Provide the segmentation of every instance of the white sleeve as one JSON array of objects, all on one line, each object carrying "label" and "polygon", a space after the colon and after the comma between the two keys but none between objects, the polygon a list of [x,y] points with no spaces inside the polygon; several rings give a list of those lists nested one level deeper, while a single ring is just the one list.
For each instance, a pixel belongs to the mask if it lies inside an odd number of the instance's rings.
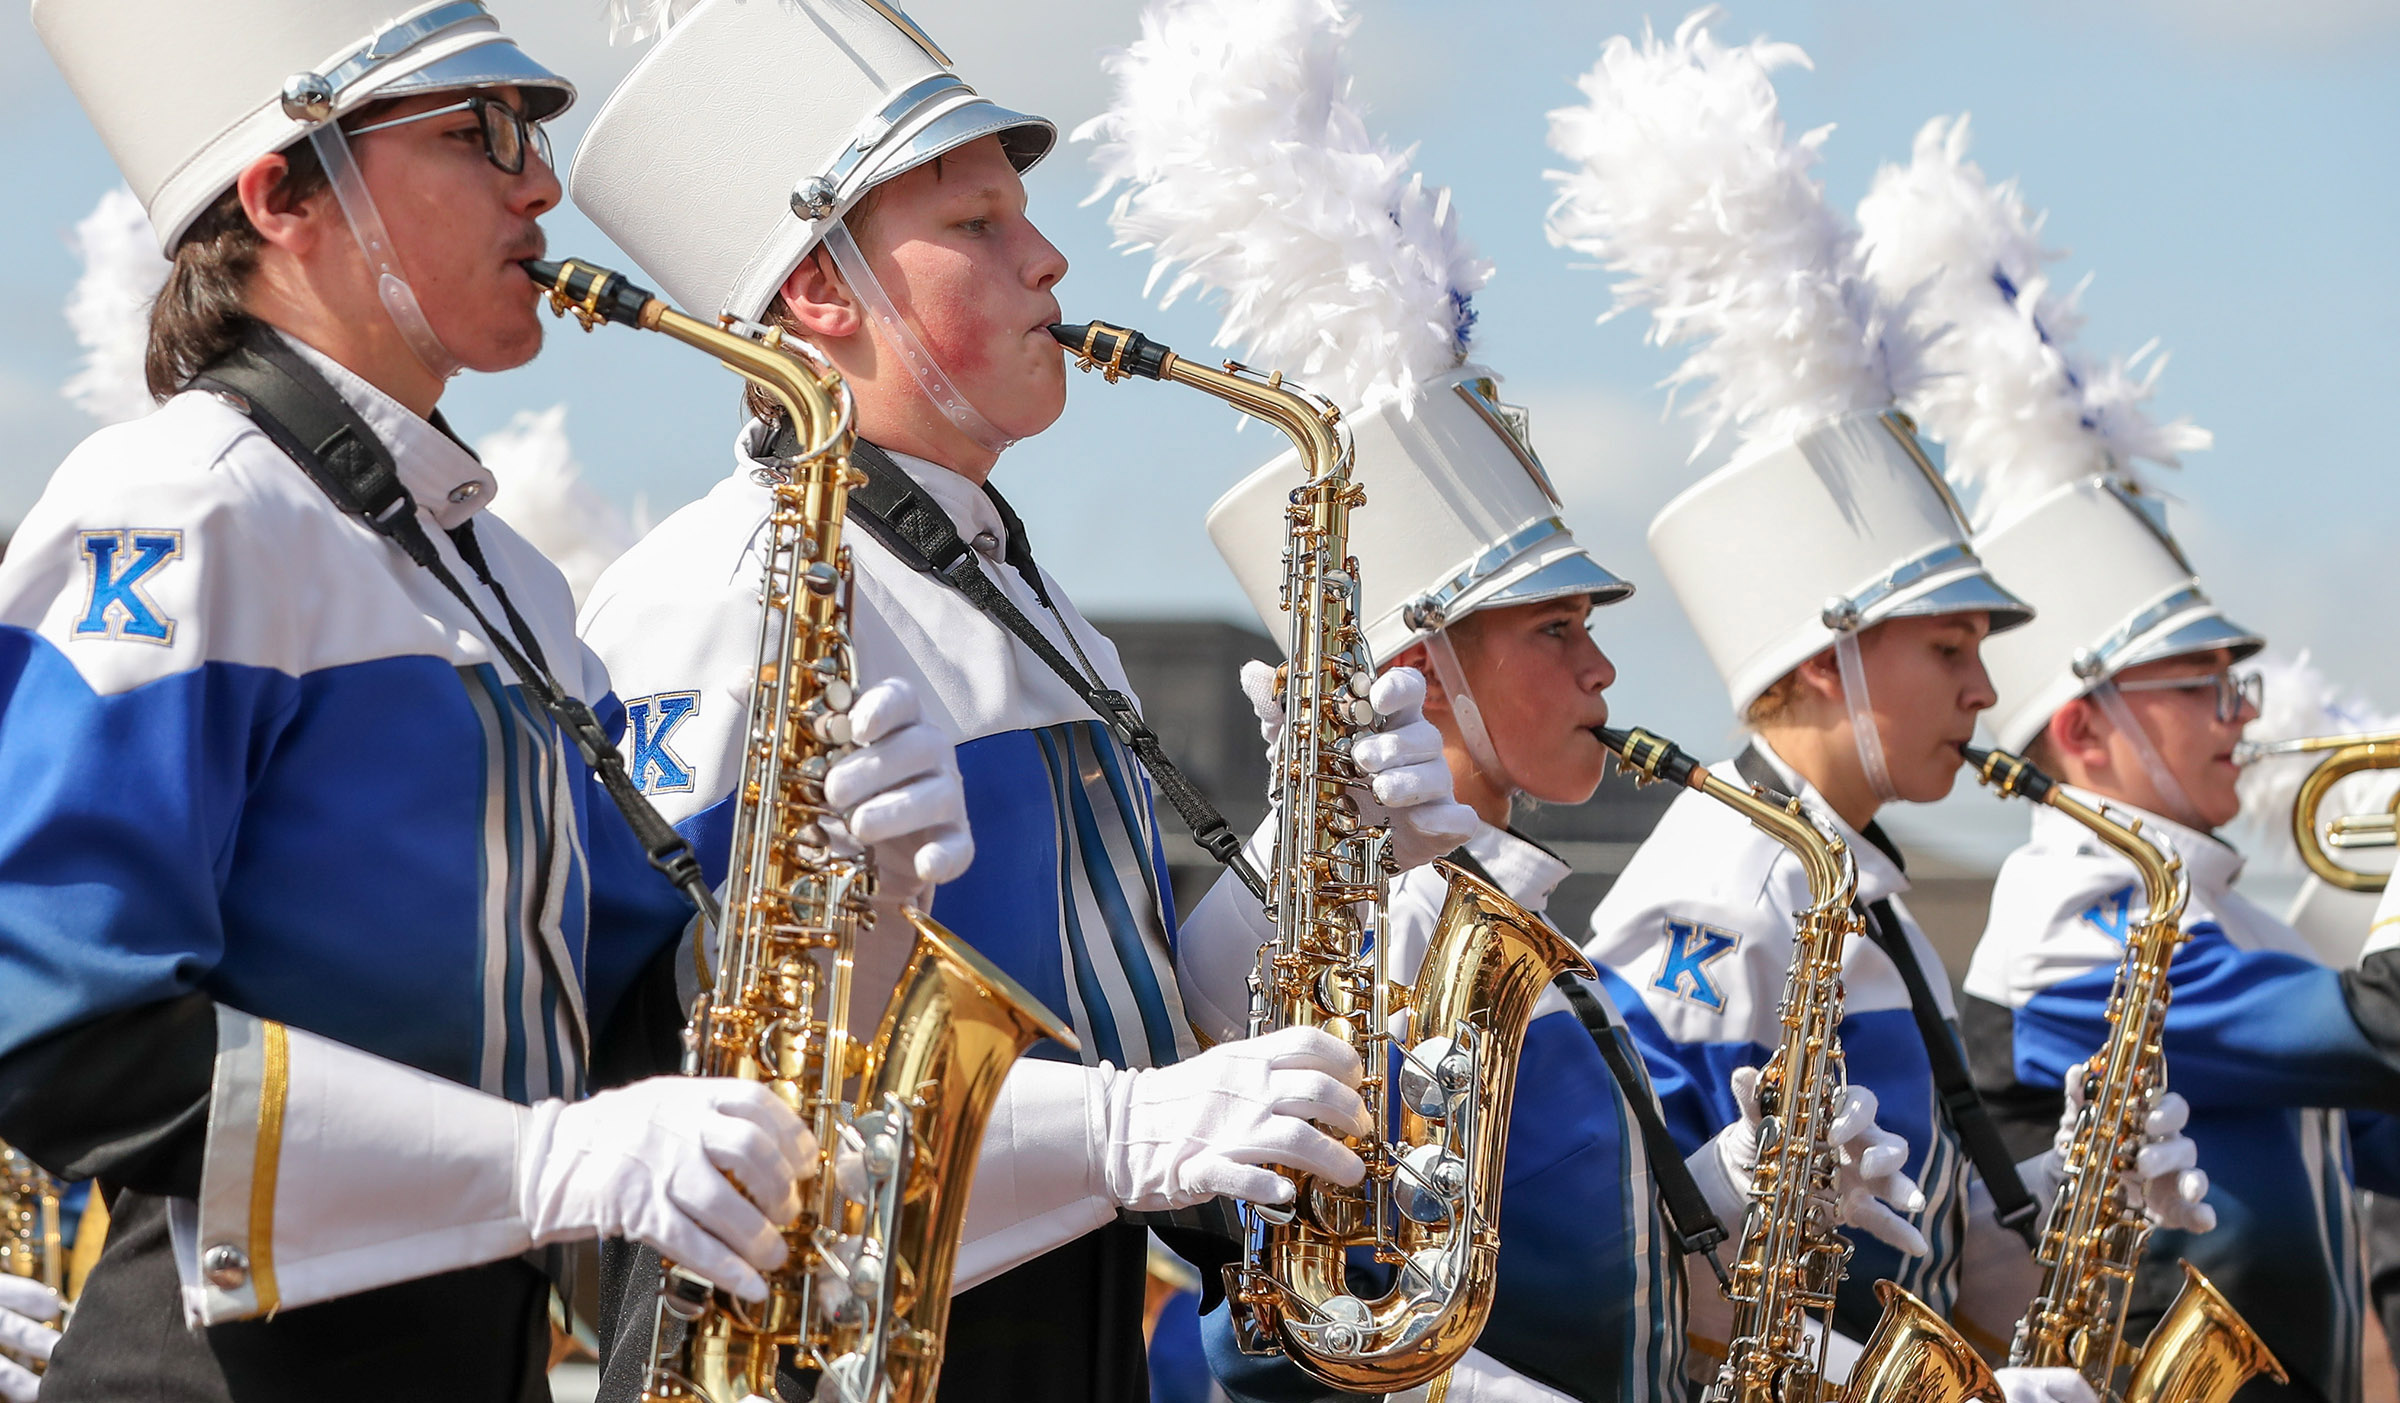
[{"label": "white sleeve", "polygon": [[957,1294],[1079,1238],[1115,1219],[1116,1205],[1107,1192],[1102,1161],[1101,1069],[1022,1057],[1011,1068],[987,1122],[969,1200],[951,1290]]},{"label": "white sleeve", "polygon": [[[1260,947],[1275,940],[1277,931],[1261,904],[1229,870],[1219,878],[1178,931],[1177,975],[1188,1017],[1207,1038],[1218,1043],[1239,1038],[1246,1034],[1250,1004],[1249,979],[1256,967]],[[1275,816],[1272,810],[1245,846],[1244,853],[1255,869],[1265,874],[1272,854]]]},{"label": "white sleeve", "polygon": [[2016,1324],[2040,1287],[2042,1268],[2023,1239],[1997,1222],[1992,1197],[1980,1176],[1971,1178],[1965,1208],[1966,1232],[1961,1251],[1960,1285],[1950,1317],[1972,1339],[2003,1341],[2013,1338]]},{"label": "white sleeve", "polygon": [[188,1323],[217,1325],[517,1255],[534,1245],[517,1207],[514,1162],[527,1108],[422,1071],[219,1005],[216,1065],[199,1201],[173,1215],[181,1220],[173,1236]]},{"label": "white sleeve", "polygon": [[[1574,1403],[1573,1397],[1532,1380],[1478,1350],[1470,1349],[1449,1372],[1446,1403]],[[1422,1403],[1431,1395],[1432,1383],[1387,1396],[1386,1403]]]}]

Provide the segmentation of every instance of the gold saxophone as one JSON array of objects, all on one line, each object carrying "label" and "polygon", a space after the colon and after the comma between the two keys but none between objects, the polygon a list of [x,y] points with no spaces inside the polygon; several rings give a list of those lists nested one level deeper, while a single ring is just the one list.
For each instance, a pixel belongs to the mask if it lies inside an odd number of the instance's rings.
[{"label": "gold saxophone", "polygon": [[940,1366],[953,1267],[983,1128],[1011,1063],[1039,1037],[1075,1046],[1074,1036],[1012,979],[925,915],[906,909],[914,949],[872,1040],[860,1040],[848,1026],[853,953],[872,933],[876,877],[870,861],[830,847],[822,778],[849,745],[855,666],[846,627],[850,563],[841,539],[849,490],[866,480],[847,461],[853,437],[849,391],[816,349],[765,326],[691,319],[612,272],[572,262],[526,265],[557,311],[655,330],[707,352],[778,399],[806,447],[790,462],[760,476],[771,491],[761,618],[716,967],[686,1032],[685,1073],[764,1082],[796,1109],[816,1134],[820,1158],[798,1219],[783,1229],[791,1257],[769,1280],[769,1299],[749,1306],[669,1263],[656,1306],[644,1402],[734,1403],[752,1393],[774,1398],[779,1355],[820,1376],[817,1396],[831,1403],[918,1403],[932,1397]]},{"label": "gold saxophone", "polygon": [[[1352,1142],[1368,1172],[1355,1190],[1300,1176],[1292,1208],[1248,1205],[1244,1262],[1227,1269],[1227,1288],[1244,1349],[1284,1353],[1322,1383],[1358,1393],[1394,1393],[1444,1375],[1479,1335],[1494,1301],[1503,1159],[1516,1067],[1531,1009],[1543,988],[1560,973],[1591,974],[1587,961],[1545,923],[1491,886],[1444,864],[1450,892],[1413,987],[1397,988],[1385,974],[1386,830],[1365,823],[1352,791],[1362,780],[1346,752],[1376,724],[1368,693],[1375,674],[1358,623],[1357,563],[1347,553],[1348,515],[1365,497],[1350,477],[1351,436],[1329,401],[1228,362],[1222,371],[1195,364],[1137,333],[1098,324],[1052,327],[1053,336],[1112,383],[1129,374],[1193,387],[1277,428],[1297,445],[1308,479],[1290,498],[1283,604],[1292,620],[1283,694],[1286,724],[1275,770],[1278,826],[1268,905],[1279,929],[1253,974],[1250,1034],[1315,1025],[1355,1047],[1367,1072],[1361,1088],[1371,1121],[1391,1133]],[[1372,1301],[1353,1293],[1345,1276],[1345,1250],[1357,1246],[1395,1274],[1388,1290]],[[1394,1015],[1406,1012],[1408,1033],[1393,1035]],[[1397,1060],[1397,1087],[1382,1073]]]},{"label": "gold saxophone", "polygon": [[2380,811],[2339,815],[2320,824],[2319,811],[2333,786],[2355,773],[2400,767],[2400,730],[2265,742],[2247,742],[2237,747],[2236,761],[2246,765],[2265,758],[2295,754],[2324,754],[2297,791],[2291,817],[2292,834],[2298,851],[2312,873],[2334,887],[2347,891],[2382,892],[2388,883],[2390,873],[2348,867],[2335,860],[2330,850],[2389,848],[2400,842],[2400,792]]},{"label": "gold saxophone", "polygon": [[[64,1296],[68,1289],[67,1255],[62,1244],[60,1209],[63,1186],[21,1152],[0,1141],[0,1274],[36,1280]],[[37,1375],[45,1371],[40,1361],[18,1361]]]},{"label": "gold saxophone", "polygon": [[[1856,866],[1845,842],[1793,798],[1735,786],[1713,775],[1670,742],[1643,730],[1619,731],[1603,727],[1595,732],[1639,783],[1665,781],[1694,789],[1735,810],[1800,860],[1812,903],[1799,914],[1780,1017],[1783,1031],[1757,1085],[1762,1121],[1750,1202],[1727,1294],[1737,1307],[1728,1354],[1706,1396],[1710,1403],[1816,1403],[1836,1396],[1824,1378],[1826,1334],[1808,1327],[1830,1315],[1852,1248],[1837,1226],[1836,1155],[1830,1132],[1847,1082],[1838,1031],[1843,1014],[1841,963],[1846,944],[1864,931],[1855,903]],[[1973,1398],[1998,1403],[2002,1391],[1987,1365],[1944,1319],[1888,1279],[1876,1284],[1884,1312],[1839,1396],[1847,1403],[1958,1403]]]},{"label": "gold saxophone", "polygon": [[[2170,999],[2169,964],[2186,937],[2181,924],[2190,889],[2178,856],[2163,842],[2143,832],[2141,823],[2079,801],[2038,769],[2008,752],[1965,748],[1965,759],[1980,781],[2002,795],[2052,807],[2082,825],[2137,868],[2147,903],[2147,913],[2130,925],[2106,1015],[2111,1031],[2085,1071],[2085,1103],[2065,1155],[2063,1180],[2045,1219],[2038,1256],[2044,1270],[2041,1286],[2019,1324],[2009,1359],[2016,1366],[2075,1368],[2099,1396],[2134,1403],[2222,1403],[2249,1378],[2263,1372],[2284,1383],[2286,1373],[2248,1325],[2205,1277],[2184,1262],[2185,1283],[2139,1357],[2122,1342],[2130,1292],[2151,1227],[2140,1205],[2130,1202],[2122,1181],[2146,1140],[2145,1119],[2165,1086],[2164,1027]],[[2120,1368],[2133,1369],[2122,1394],[2114,1387]]]}]

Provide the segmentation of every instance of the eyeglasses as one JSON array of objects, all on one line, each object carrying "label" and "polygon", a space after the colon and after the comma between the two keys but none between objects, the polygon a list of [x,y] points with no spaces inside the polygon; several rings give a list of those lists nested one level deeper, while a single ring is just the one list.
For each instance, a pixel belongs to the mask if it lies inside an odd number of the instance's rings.
[{"label": "eyeglasses", "polygon": [[347,136],[353,137],[472,110],[480,122],[486,157],[499,171],[512,176],[522,174],[529,148],[546,165],[553,164],[550,140],[543,125],[527,120],[522,112],[495,98],[476,96],[457,103],[346,131]]},{"label": "eyeglasses", "polygon": [[2202,676],[2119,681],[2112,683],[2119,692],[2180,691],[2196,692],[2206,690],[2213,692],[2216,720],[2229,723],[2240,719],[2245,708],[2256,712],[2263,702],[2263,675],[2255,671],[2238,674],[2229,669]]}]

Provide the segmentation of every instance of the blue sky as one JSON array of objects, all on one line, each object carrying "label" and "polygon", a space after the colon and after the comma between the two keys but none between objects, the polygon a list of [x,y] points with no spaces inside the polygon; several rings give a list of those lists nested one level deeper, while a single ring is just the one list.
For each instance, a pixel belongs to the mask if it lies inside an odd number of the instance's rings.
[{"label": "blue sky", "polygon": [[[1929,116],[1972,111],[1976,159],[1995,176],[2020,176],[2071,281],[2091,272],[2085,349],[2120,354],[2156,336],[2173,355],[2156,406],[2215,430],[2218,445],[2171,478],[2178,530],[2227,610],[2382,702],[2400,708],[2400,655],[2379,623],[2399,521],[2386,402],[2400,379],[2400,163],[2390,144],[2400,132],[2400,9],[2381,0],[2021,0],[2004,6],[1794,2],[1733,5],[1719,32],[1797,41],[1816,64],[1779,82],[1791,129],[1837,123],[1820,173],[1846,209]],[[1363,21],[1351,54],[1358,94],[1387,140],[1418,144],[1418,169],[1454,191],[1466,233],[1499,268],[1479,301],[1479,357],[1507,376],[1587,544],[1643,593],[1598,618],[1594,632],[1621,664],[1617,712],[1713,749],[1732,729],[1722,693],[1642,545],[1646,521],[1692,475],[1688,421],[1661,421],[1657,382],[1672,366],[1631,317],[1597,327],[1606,282],[1543,240],[1545,121],[1609,36],[1684,12],[1586,0],[1353,0]],[[1079,380],[1061,425],[1011,453],[996,480],[1027,518],[1037,550],[1089,612],[1244,616],[1201,526],[1205,506],[1279,446],[1207,401],[1160,386]],[[65,239],[116,174],[15,2],[0,19],[0,158],[12,196],[0,223],[0,294],[14,312],[0,338],[0,520],[15,521],[88,424],[57,395],[76,352],[59,311],[77,271]],[[699,495],[724,469],[736,423],[732,380],[661,339],[561,330],[527,370],[461,382],[444,408],[469,438],[561,401],[586,475],[611,497],[659,515]],[[1137,32],[1131,0],[911,0],[910,8],[986,93],[1074,126],[1107,100],[1097,58]],[[1142,263],[1113,253],[1100,206],[1078,207],[1091,179],[1083,147],[1063,146],[1030,180],[1036,216],[1074,263],[1061,295],[1072,317],[1127,320],[1187,350],[1204,348],[1215,320],[1188,301],[1164,313],[1141,306]],[[604,45],[600,0],[494,0],[527,47],[583,84],[584,101],[557,129],[561,158],[634,54]],[[552,249],[605,260],[616,252],[571,209],[550,219]],[[1923,818],[1962,835],[1992,828],[1989,801],[1968,793]]]}]

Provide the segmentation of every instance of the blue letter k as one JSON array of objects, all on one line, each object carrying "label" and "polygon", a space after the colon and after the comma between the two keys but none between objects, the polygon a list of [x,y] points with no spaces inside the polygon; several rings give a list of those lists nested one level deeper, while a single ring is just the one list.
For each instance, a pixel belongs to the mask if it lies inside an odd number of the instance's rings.
[{"label": "blue letter k", "polygon": [[80,547],[87,560],[89,583],[87,610],[71,631],[74,637],[130,638],[162,644],[171,644],[176,622],[163,614],[142,588],[144,581],[182,553],[181,531],[106,530],[81,532]]},{"label": "blue letter k", "polygon": [[673,752],[670,742],[675,730],[698,708],[699,695],[696,691],[655,695],[628,703],[627,714],[632,750],[629,766],[635,785],[645,793],[686,792],[694,789],[694,776],[689,766]]},{"label": "blue letter k", "polygon": [[1709,965],[1737,948],[1740,937],[1721,930],[1696,923],[1670,919],[1666,922],[1668,939],[1665,954],[1653,987],[1703,1004],[1713,1010],[1723,1010],[1723,996],[1706,971]]}]

